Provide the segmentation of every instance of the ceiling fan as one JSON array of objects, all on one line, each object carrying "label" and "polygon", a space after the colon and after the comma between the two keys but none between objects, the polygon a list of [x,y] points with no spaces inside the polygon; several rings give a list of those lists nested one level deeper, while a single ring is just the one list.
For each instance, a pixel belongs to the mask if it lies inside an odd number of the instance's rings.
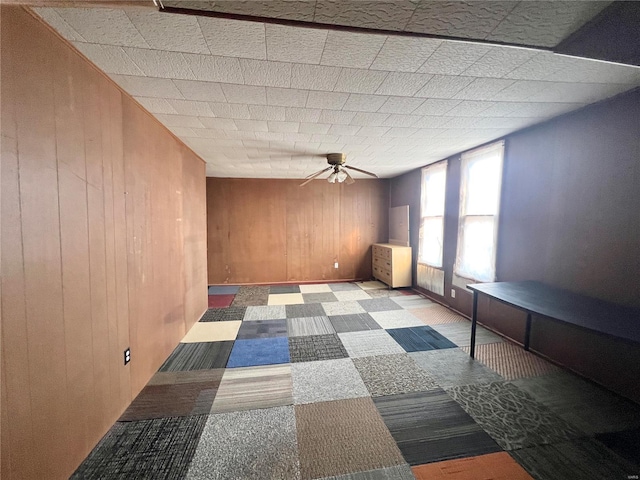
[{"label": "ceiling fan", "polygon": [[330,166],[305,178],[305,181],[299,186],[303,186],[324,173],[333,170],[327,178],[328,183],[342,183],[351,184],[355,181],[351,176],[346,169],[349,169],[360,172],[373,177],[378,178],[376,174],[354,167],[346,165],[346,155],[342,153],[330,153],[325,156]]}]

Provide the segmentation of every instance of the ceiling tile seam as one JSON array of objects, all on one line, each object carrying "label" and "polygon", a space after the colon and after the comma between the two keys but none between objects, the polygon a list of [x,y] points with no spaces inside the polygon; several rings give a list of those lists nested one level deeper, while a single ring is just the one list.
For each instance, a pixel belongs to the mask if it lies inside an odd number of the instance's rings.
[{"label": "ceiling tile seam", "polygon": [[[61,9],[57,8],[53,8],[54,13],[55,13],[64,24],[67,25],[70,30],[74,32],[78,37],[82,39],[87,43],[88,43],[84,37],[73,27],[66,20],[60,13],[61,12],[57,11]],[[51,26],[53,29],[53,26],[48,23],[44,18],[39,15],[41,19]],[[62,33],[58,32],[62,37]]]},{"label": "ceiling tile seam", "polygon": [[407,27],[411,24],[416,13],[419,3],[415,3],[414,6],[414,8],[412,12],[404,26],[402,27],[402,31],[406,31]]},{"label": "ceiling tile seam", "polygon": [[486,39],[492,36],[495,30],[497,30],[501,25],[513,12],[522,2],[522,0],[521,1],[513,2],[513,5],[509,11],[495,26],[491,31],[486,34],[485,33],[484,39]]},{"label": "ceiling tile seam", "polygon": [[210,48],[200,22],[200,17],[196,17],[196,23],[201,36],[204,41],[204,44],[209,52],[210,55],[213,55]]},{"label": "ceiling tile seam", "polygon": [[128,12],[124,9],[123,8],[123,12],[125,16],[131,25],[135,30],[146,45],[150,48],[150,46],[143,34],[141,33],[135,24],[131,19],[127,13]]},{"label": "ceiling tile seam", "polygon": [[384,46],[389,38],[389,36],[387,35],[385,35],[385,40],[382,42],[380,47],[378,51],[374,57],[373,58],[371,62],[366,69],[369,70],[370,70],[372,65],[374,64],[376,59],[382,50]]}]

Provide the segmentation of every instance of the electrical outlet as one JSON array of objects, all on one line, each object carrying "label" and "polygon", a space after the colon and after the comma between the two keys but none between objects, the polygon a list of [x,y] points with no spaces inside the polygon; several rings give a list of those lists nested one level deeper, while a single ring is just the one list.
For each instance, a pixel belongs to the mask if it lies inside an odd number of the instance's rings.
[{"label": "electrical outlet", "polygon": [[334,263],[334,268],[337,269],[339,268],[339,263],[337,262]]},{"label": "electrical outlet", "polygon": [[451,298],[455,298],[456,297],[456,293],[455,289],[452,288],[451,291]]},{"label": "electrical outlet", "polygon": [[131,359],[131,355],[130,348],[127,348],[124,352],[124,365],[127,365],[130,361]]}]

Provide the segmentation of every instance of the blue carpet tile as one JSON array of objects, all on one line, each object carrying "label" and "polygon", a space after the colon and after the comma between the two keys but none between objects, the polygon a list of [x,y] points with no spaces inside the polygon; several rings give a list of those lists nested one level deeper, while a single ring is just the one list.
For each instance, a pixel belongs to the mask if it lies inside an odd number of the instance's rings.
[{"label": "blue carpet tile", "polygon": [[208,287],[208,295],[219,295],[234,294],[238,293],[240,286],[228,286],[212,286]]},{"label": "blue carpet tile", "polygon": [[429,326],[416,327],[392,329],[386,330],[402,348],[407,352],[427,351],[436,349],[457,348],[455,344]]},{"label": "blue carpet tile", "polygon": [[265,338],[236,340],[227,364],[227,368],[288,363],[290,361],[289,346],[287,337],[276,337],[274,338]]},{"label": "blue carpet tile", "polygon": [[278,320],[260,320],[243,322],[241,325],[237,335],[237,339],[252,339],[261,338],[280,337],[287,336],[287,319],[280,319]]}]

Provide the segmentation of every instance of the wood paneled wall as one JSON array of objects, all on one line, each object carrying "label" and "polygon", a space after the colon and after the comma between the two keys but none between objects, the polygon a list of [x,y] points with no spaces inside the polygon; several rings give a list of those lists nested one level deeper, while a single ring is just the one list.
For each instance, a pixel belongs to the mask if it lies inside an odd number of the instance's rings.
[{"label": "wood paneled wall", "polygon": [[[497,260],[497,281],[535,280],[620,304],[640,307],[640,296],[637,289],[640,284],[640,139],[640,89],[508,136],[506,142]],[[640,348],[568,327],[542,320],[534,322],[531,343],[533,349],[635,400],[640,402]],[[445,297],[431,295],[467,315],[471,315],[471,294],[450,284],[456,251],[460,173],[460,159],[457,155],[449,160],[446,198],[444,263],[445,277]],[[519,342],[523,342],[525,315],[511,308],[480,298],[479,313],[482,322]],[[420,183],[420,169],[391,180],[391,205],[406,204],[419,208],[420,189],[407,187]],[[412,237],[412,244],[417,251],[417,239]],[[456,298],[451,297],[451,288],[456,289]]]},{"label": "wood paneled wall", "polygon": [[[3,6],[1,10],[2,220],[2,454],[1,477],[5,479],[66,479],[124,410],[206,307],[205,182],[204,163],[63,40],[23,8]],[[131,346],[132,360],[128,366],[123,366],[123,351]]]},{"label": "wood paneled wall", "polygon": [[[299,180],[241,179],[207,178],[208,258],[208,276],[210,284],[235,283],[258,283],[353,279],[369,279],[371,275],[371,243],[388,241],[388,180],[357,180],[353,185],[331,184],[322,180],[313,181],[301,188]],[[336,261],[339,265],[338,269],[333,268]]]}]

